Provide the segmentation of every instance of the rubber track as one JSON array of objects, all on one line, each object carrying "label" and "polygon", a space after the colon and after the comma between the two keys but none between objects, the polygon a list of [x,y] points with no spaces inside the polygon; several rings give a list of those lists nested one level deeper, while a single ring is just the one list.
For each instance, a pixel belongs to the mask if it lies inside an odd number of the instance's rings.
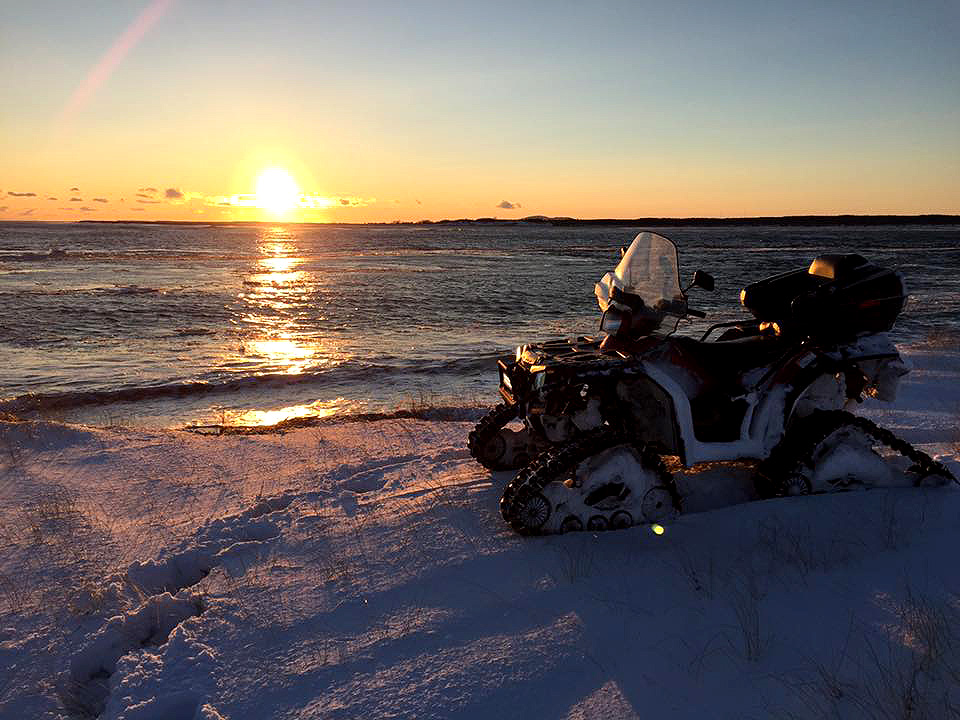
[{"label": "rubber track", "polygon": [[508,423],[518,415],[517,406],[500,403],[493,408],[480,420],[469,434],[467,443],[470,454],[476,461],[491,471],[496,471],[514,469],[498,463],[493,463],[483,458],[480,449],[488,442]]},{"label": "rubber track", "polygon": [[[519,514],[526,501],[540,492],[549,483],[559,479],[579,463],[596,454],[614,446],[631,442],[622,435],[607,428],[594,432],[544,451],[535,458],[506,486],[500,502],[501,517],[517,532],[524,535],[541,535],[540,528],[530,528],[523,523]],[[649,447],[643,447],[640,453],[644,463],[656,471],[661,480],[660,484],[667,488],[678,511],[680,507],[680,498],[672,474],[667,470],[659,453]],[[585,529],[589,518],[580,518]],[[555,511],[555,507],[551,507],[551,516]],[[570,492],[580,492],[572,488]]]},{"label": "rubber track", "polygon": [[758,466],[756,485],[761,497],[777,497],[786,494],[785,479],[804,465],[812,466],[814,453],[819,445],[833,433],[845,426],[852,426],[871,437],[875,442],[886,446],[912,461],[919,470],[920,479],[930,475],[938,475],[959,483],[947,467],[895,435],[892,431],[881,427],[866,418],[841,410],[818,410],[791,428],[765,461]]}]

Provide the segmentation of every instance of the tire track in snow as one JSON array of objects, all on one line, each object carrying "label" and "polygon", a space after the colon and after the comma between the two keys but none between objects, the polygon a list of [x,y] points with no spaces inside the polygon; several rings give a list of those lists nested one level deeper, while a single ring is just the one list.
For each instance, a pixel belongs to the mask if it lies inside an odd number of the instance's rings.
[{"label": "tire track in snow", "polygon": [[[114,617],[100,628],[83,648],[72,656],[67,668],[58,678],[57,691],[65,708],[74,716],[90,718],[101,715],[109,703],[111,679],[121,659],[135,653],[156,651],[165,647],[171,635],[180,624],[202,615],[205,609],[202,601],[189,591],[216,567],[237,566],[241,574],[244,565],[235,561],[261,550],[282,535],[281,527],[294,522],[288,508],[294,500],[329,495],[329,490],[265,498],[241,513],[214,519],[202,525],[191,538],[157,559],[130,563],[122,580],[125,590],[145,598],[135,610]],[[365,464],[343,465],[328,476],[336,490],[354,496],[383,490],[392,475],[412,465],[422,465],[425,471],[434,471],[469,460],[466,451],[460,448],[444,448],[432,455],[401,455]],[[143,709],[151,719],[176,720],[217,720],[221,717],[195,692],[151,698]]]},{"label": "tire track in snow", "polygon": [[415,454],[400,455],[361,465],[342,465],[329,475],[329,483],[338,490],[346,490],[361,494],[382,490],[388,483],[390,474],[412,465],[421,465],[425,468],[435,469],[446,466],[453,462],[469,460],[469,452],[463,448],[444,448],[431,455]]},{"label": "tire track in snow", "polygon": [[387,482],[387,476],[391,471],[398,470],[408,465],[422,460],[422,456],[412,454],[398,456],[359,465],[342,465],[328,475],[328,481],[332,487],[339,491],[346,490],[359,494],[363,494],[382,489]]},{"label": "tire track in snow", "polygon": [[[154,650],[164,646],[172,633],[181,623],[201,615],[205,609],[202,599],[188,591],[216,567],[224,565],[264,546],[281,535],[280,522],[291,520],[286,510],[294,499],[291,494],[262,500],[241,513],[215,519],[203,525],[175,551],[155,560],[131,563],[121,581],[129,590],[147,598],[134,610],[109,619],[70,660],[67,668],[56,680],[57,693],[66,711],[76,717],[95,718],[106,709],[110,691],[110,680],[121,658],[132,653]],[[198,696],[181,694],[167,698],[154,698],[156,713],[149,716],[171,720],[217,720],[221,716]]]}]

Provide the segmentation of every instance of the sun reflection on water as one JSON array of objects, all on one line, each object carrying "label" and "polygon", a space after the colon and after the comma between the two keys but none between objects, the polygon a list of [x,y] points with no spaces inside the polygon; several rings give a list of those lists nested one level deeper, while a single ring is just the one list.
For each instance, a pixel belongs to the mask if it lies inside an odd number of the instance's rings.
[{"label": "sun reflection on water", "polygon": [[337,398],[331,401],[318,401],[310,404],[294,405],[277,409],[265,410],[250,409],[246,410],[223,410],[221,414],[222,424],[234,426],[271,426],[294,418],[309,417],[321,418],[333,415],[344,405],[344,398]]},{"label": "sun reflection on water", "polygon": [[[252,264],[237,297],[239,313],[236,322],[240,331],[239,356],[227,359],[228,363],[247,373],[300,375],[306,372],[335,366],[350,358],[321,327],[322,315],[313,304],[325,276],[305,269],[308,261],[287,228],[277,226],[264,229],[257,246],[258,256]],[[319,401],[272,410],[249,410],[230,415],[230,422],[248,425],[268,425],[293,417],[329,415],[337,411],[338,403]]]},{"label": "sun reflection on water", "polygon": [[248,341],[244,344],[244,352],[248,355],[257,355],[273,361],[279,365],[285,366],[285,372],[289,374],[298,374],[311,364],[310,360],[317,354],[317,347],[303,344],[294,339],[286,337],[272,339],[256,339]]},{"label": "sun reflection on water", "polygon": [[290,270],[302,262],[302,259],[293,257],[274,256],[276,257],[268,257],[259,259],[260,265],[267,269],[269,275],[276,275],[278,280],[286,280],[285,275],[290,274]]}]

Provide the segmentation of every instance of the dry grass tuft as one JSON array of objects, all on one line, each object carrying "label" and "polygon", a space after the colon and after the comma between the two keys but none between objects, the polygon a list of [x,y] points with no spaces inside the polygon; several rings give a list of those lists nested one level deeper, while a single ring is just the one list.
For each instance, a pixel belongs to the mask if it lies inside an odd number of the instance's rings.
[{"label": "dry grass tuft", "polygon": [[776,678],[788,689],[788,696],[800,702],[803,712],[783,710],[777,716],[793,719],[816,717],[862,720],[943,720],[960,718],[960,598],[955,595],[938,598],[917,594],[908,585],[900,602],[885,601],[892,622],[879,628],[856,622],[852,616],[846,639],[839,653],[831,659],[809,658],[807,668]]}]

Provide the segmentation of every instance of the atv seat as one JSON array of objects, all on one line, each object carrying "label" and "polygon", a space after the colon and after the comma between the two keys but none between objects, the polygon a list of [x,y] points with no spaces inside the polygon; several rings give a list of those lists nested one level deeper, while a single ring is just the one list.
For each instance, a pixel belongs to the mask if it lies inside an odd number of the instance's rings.
[{"label": "atv seat", "polygon": [[703,342],[681,336],[673,339],[682,356],[682,363],[701,380],[701,384],[695,395],[689,398],[695,437],[704,442],[730,442],[739,439],[741,425],[749,404],[743,397],[746,390],[744,377],[749,371],[771,365],[788,350],[790,343],[781,336],[772,334],[756,334],[739,339],[715,342]]},{"label": "atv seat", "polygon": [[738,339],[715,342],[701,342],[695,339],[679,336],[671,338],[693,371],[702,378],[706,388],[723,388],[732,390],[741,386],[741,377],[750,370],[770,364],[785,353],[791,344],[781,336],[770,334],[748,336]]}]

